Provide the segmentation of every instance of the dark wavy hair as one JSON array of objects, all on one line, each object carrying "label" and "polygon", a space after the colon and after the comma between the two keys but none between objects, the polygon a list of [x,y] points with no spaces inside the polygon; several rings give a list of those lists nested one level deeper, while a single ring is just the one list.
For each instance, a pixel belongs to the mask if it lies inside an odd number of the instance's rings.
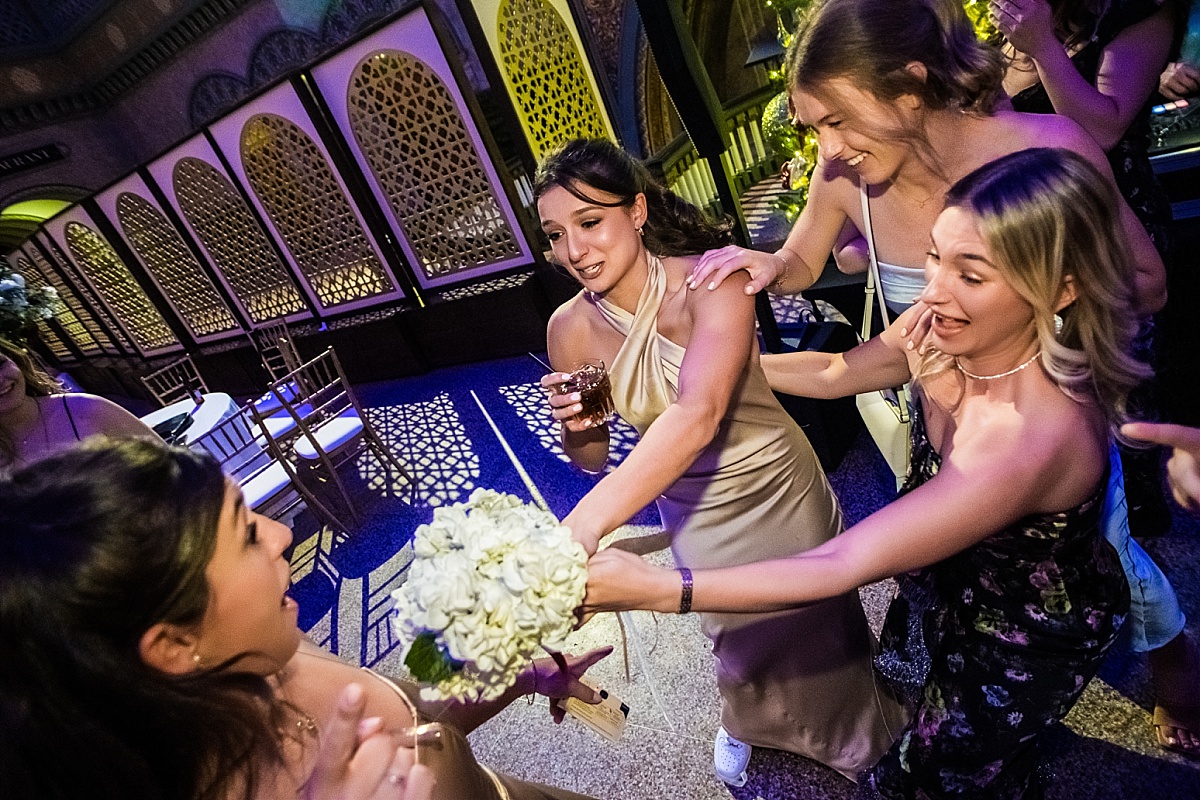
[{"label": "dark wavy hair", "polygon": [[175,677],[144,664],[138,648],[142,634],[159,621],[184,626],[200,623],[210,600],[205,571],[213,552],[227,484],[218,463],[209,456],[145,440],[93,440],[24,467],[0,482],[0,687],[0,780],[6,798],[58,798],[103,797],[173,799],[224,798],[237,786],[250,798],[263,765],[282,763],[280,734],[285,715],[264,678],[215,669]]},{"label": "dark wavy hair", "polygon": [[[603,207],[629,207],[640,193],[646,196],[648,215],[643,230],[645,245],[650,252],[660,256],[690,255],[725,246],[733,240],[729,220],[713,221],[695,206],[676,195],[654,178],[646,167],[611,142],[599,139],[575,139],[562,144],[543,158],[534,178],[534,198],[539,198],[552,187],[561,187],[585,202]],[[589,189],[618,197],[617,201],[602,201],[588,193]]]},{"label": "dark wavy hair", "polygon": [[[843,77],[886,103],[905,95],[918,96],[928,109],[956,109],[990,115],[1003,94],[1005,61],[998,49],[979,41],[959,0],[824,0],[813,7],[801,22],[786,57],[785,68],[789,87],[812,91],[831,80]],[[925,66],[926,74],[923,79],[906,68],[915,61]]]},{"label": "dark wavy hair", "polygon": [[[50,375],[35,362],[33,356],[27,351],[0,336],[0,357],[4,357],[14,362],[23,376],[26,384],[25,392],[27,396],[36,397],[49,396],[64,391],[62,384]],[[0,425],[0,465],[11,464],[15,457],[15,449],[10,432]]]}]

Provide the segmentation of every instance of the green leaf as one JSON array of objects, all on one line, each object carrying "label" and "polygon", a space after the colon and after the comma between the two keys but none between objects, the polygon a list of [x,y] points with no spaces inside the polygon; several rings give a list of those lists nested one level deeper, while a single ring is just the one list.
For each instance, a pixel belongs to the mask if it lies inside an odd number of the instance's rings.
[{"label": "green leaf", "polygon": [[462,669],[463,663],[454,660],[438,645],[435,634],[429,630],[417,636],[405,659],[405,665],[418,681],[429,683],[438,683],[447,679]]}]

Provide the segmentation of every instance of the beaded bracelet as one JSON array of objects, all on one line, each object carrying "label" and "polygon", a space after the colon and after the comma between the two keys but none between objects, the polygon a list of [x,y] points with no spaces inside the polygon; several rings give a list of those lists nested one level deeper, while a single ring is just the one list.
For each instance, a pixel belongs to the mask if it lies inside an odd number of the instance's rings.
[{"label": "beaded bracelet", "polygon": [[693,593],[693,579],[692,570],[682,567],[677,569],[681,576],[682,582],[682,587],[679,614],[687,614],[691,612]]}]

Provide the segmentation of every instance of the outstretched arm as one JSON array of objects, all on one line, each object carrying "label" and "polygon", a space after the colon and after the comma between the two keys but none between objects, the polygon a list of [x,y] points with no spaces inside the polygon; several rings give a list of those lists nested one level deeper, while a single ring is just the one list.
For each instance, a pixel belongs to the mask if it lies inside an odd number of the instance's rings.
[{"label": "outstretched arm", "polygon": [[735,272],[745,269],[751,276],[744,289],[746,294],[755,294],[769,286],[783,294],[793,294],[809,287],[821,276],[833,248],[849,220],[841,204],[843,193],[857,190],[837,168],[826,163],[820,163],[812,176],[807,203],[790,232],[783,246],[773,254],[731,246],[705,253],[693,268],[689,280],[689,287],[714,289]]},{"label": "outstretched arm", "polygon": [[[941,561],[971,546],[1034,511],[1055,510],[1037,505],[1046,499],[1046,488],[1062,480],[1062,467],[1071,464],[1069,448],[1061,448],[1065,454],[1049,459],[1037,455],[1038,446],[1007,438],[1004,432],[987,431],[972,441],[956,443],[934,478],[823,545],[792,557],[729,568],[695,571],[692,607],[695,611],[760,612],[796,607],[831,597],[868,583]],[[674,571],[654,567],[627,553],[610,548],[595,555],[589,563],[588,588],[584,611],[644,609],[670,613],[680,606],[680,576]],[[1097,460],[1094,475],[1085,476],[1097,480],[1102,467]]]},{"label": "outstretched arm", "polygon": [[624,461],[584,496],[563,522],[590,554],[595,552],[601,538],[629,519],[636,512],[659,496],[690,467],[705,447],[712,441],[743,373],[754,343],[754,302],[741,291],[744,278],[736,278],[715,291],[688,293],[688,303],[693,325],[680,372],[677,398],[655,421]]},{"label": "outstretched arm", "polygon": [[1200,429],[1177,425],[1139,422],[1126,424],[1122,428],[1122,433],[1129,437],[1173,448],[1173,452],[1168,464],[1168,478],[1175,500],[1184,508],[1194,513],[1200,513]]},{"label": "outstretched arm", "polygon": [[772,389],[781,393],[813,398],[830,399],[902,385],[910,379],[912,367],[908,358],[918,355],[915,345],[920,343],[928,329],[931,313],[923,302],[919,301],[897,318],[896,322],[878,336],[845,353],[827,353],[812,351],[762,355],[762,366]]},{"label": "outstretched arm", "polygon": [[1095,86],[1089,83],[1079,72],[1055,34],[1051,6],[1046,0],[992,0],[992,13],[999,29],[1013,47],[1033,59],[1040,79],[1057,113],[1073,119],[1087,131],[1104,151],[1110,150],[1123,136],[1158,85],[1160,74],[1166,64],[1174,29],[1173,12],[1165,6],[1148,18],[1122,31],[1102,52]]}]

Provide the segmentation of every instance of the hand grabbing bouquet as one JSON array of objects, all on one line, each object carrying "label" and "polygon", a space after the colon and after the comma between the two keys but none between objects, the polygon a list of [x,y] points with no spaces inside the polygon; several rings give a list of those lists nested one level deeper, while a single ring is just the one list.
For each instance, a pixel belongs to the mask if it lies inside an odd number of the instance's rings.
[{"label": "hand grabbing bouquet", "polygon": [[393,593],[395,629],[404,650],[404,663],[417,679],[430,685],[422,689],[424,699],[494,700],[504,693],[534,656],[545,650],[560,651],[576,621],[574,613],[582,601],[586,583],[586,552],[549,512],[523,502],[517,497],[478,488],[466,503],[435,509],[433,521],[416,529],[413,546],[415,557],[404,585]]}]

